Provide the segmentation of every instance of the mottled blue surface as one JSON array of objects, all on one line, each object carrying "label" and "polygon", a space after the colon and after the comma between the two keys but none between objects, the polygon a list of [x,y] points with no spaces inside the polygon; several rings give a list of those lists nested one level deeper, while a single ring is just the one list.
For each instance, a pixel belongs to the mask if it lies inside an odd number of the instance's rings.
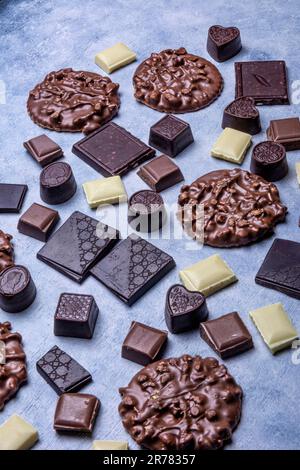
[{"label": "mottled blue surface", "polygon": [[[234,435],[230,449],[294,449],[299,447],[299,406],[300,368],[291,363],[291,349],[273,357],[249,319],[248,310],[274,302],[282,302],[296,327],[300,330],[299,301],[255,284],[254,277],[273,239],[243,249],[219,250],[206,247],[201,251],[185,249],[185,241],[157,241],[153,242],[174,256],[178,267],[131,308],[127,307],[91,277],[79,286],[36,259],[36,253],[43,244],[38,241],[20,234],[16,230],[18,215],[0,214],[0,227],[14,236],[16,261],[29,267],[38,288],[36,301],[26,312],[13,315],[0,311],[0,321],[11,320],[14,328],[22,333],[28,359],[29,381],[0,414],[0,424],[13,413],[21,414],[38,428],[41,437],[36,449],[89,449],[93,439],[129,439],[131,449],[138,448],[123,429],[117,410],[119,401],[118,386],[124,386],[139,369],[138,365],[120,358],[121,343],[133,318],[160,328],[165,328],[163,309],[167,287],[178,280],[178,270],[218,251],[238,275],[239,282],[210,297],[208,303],[212,318],[234,310],[239,311],[254,337],[255,349],[225,362],[244,390],[245,396],[241,423]],[[234,96],[234,60],[286,59],[290,82],[300,78],[299,63],[299,4],[296,0],[276,1],[255,0],[250,2],[213,0],[207,2],[196,0],[149,1],[121,0],[106,2],[102,0],[66,1],[13,0],[0,2],[0,77],[7,85],[7,104],[0,104],[0,182],[28,183],[29,189],[23,208],[27,209],[32,202],[40,202],[38,185],[40,168],[23,148],[22,142],[43,132],[26,115],[27,92],[50,71],[64,67],[100,71],[94,63],[94,54],[120,40],[137,52],[139,62],[153,52],[166,48],[184,46],[191,52],[207,57],[206,38],[208,27],[213,24],[234,25],[240,27],[244,48],[238,56],[218,66],[225,80],[225,88],[220,98],[211,106],[197,113],[184,115],[194,131],[195,143],[176,158],[188,183],[207,171],[223,168],[233,168],[231,164],[209,157],[210,148],[221,130],[220,126],[223,108]],[[101,399],[102,408],[92,437],[76,436],[59,436],[53,430],[53,418],[57,395],[36,372],[35,363],[55,343],[73,356],[93,374],[94,381],[82,390],[95,394]],[[91,341],[53,337],[53,317],[59,294],[64,291],[94,294],[101,312]],[[122,105],[116,121],[147,142],[149,127],[162,115],[137,103],[133,97],[131,81],[137,62],[114,73],[111,78],[120,83]],[[79,188],[75,198],[59,207],[61,219],[65,220],[76,208],[92,216],[80,187],[84,181],[97,178],[98,174],[71,153],[71,146],[81,135],[46,132],[63,147],[67,161],[72,165]],[[300,158],[300,152],[289,152],[290,175],[278,183],[282,199],[289,209],[287,221],[275,230],[278,236],[299,241],[299,192],[294,165]],[[184,353],[214,355],[197,331],[175,336],[170,334],[165,357]],[[260,107],[263,132],[253,138],[254,142],[263,140],[269,119],[299,115],[299,105]],[[133,171],[123,179],[129,194],[146,186]],[[162,193],[167,203],[176,202],[179,185]],[[248,154],[241,168],[249,169],[250,158]]]}]

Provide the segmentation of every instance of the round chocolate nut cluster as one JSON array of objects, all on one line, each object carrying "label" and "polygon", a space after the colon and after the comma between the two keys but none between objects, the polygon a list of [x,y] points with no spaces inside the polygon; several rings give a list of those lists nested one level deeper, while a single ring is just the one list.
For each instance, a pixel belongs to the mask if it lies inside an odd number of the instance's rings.
[{"label": "round chocolate nut cluster", "polygon": [[195,111],[207,106],[218,97],[222,90],[223,86],[223,79],[217,68],[209,61],[196,55],[188,53],[184,47],[177,49],[167,49],[157,53],[152,53],[150,57],[141,63],[134,74],[133,81],[136,99],[146,105],[161,112],[174,113],[182,113]]},{"label": "round chocolate nut cluster", "polygon": [[233,431],[240,421],[242,402],[242,391],[228,371],[226,367],[213,358],[202,358],[198,356],[183,355],[182,357],[166,359],[150,364],[133,377],[128,386],[120,389],[122,400],[119,410],[125,428],[138,444],[152,450],[204,450],[221,448],[231,439]]},{"label": "round chocolate nut cluster", "polygon": [[[216,247],[239,247],[257,241],[273,231],[275,225],[285,219],[287,208],[281,203],[277,187],[273,184],[266,181],[259,176],[240,169],[220,170],[211,172],[199,178],[190,185],[183,186],[178,199],[179,207],[178,215],[185,230],[197,240],[202,240],[205,244]],[[204,209],[203,220],[198,229],[198,209],[201,204]]]}]

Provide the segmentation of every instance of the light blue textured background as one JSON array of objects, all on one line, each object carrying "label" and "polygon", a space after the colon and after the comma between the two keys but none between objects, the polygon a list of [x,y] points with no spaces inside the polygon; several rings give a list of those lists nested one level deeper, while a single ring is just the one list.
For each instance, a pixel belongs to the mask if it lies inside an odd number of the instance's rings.
[{"label": "light blue textured background", "polygon": [[[79,286],[36,259],[36,253],[43,244],[16,231],[18,215],[0,214],[0,227],[14,236],[16,262],[28,266],[37,285],[38,294],[35,302],[27,311],[13,315],[0,311],[0,321],[11,320],[14,329],[22,333],[28,360],[29,381],[0,414],[0,424],[13,413],[21,414],[38,428],[41,437],[36,449],[89,449],[93,439],[129,439],[131,449],[138,448],[123,429],[117,409],[119,401],[118,387],[125,385],[141,366],[120,358],[121,344],[133,319],[164,329],[164,306],[166,289],[178,279],[178,270],[218,251],[238,275],[239,282],[210,297],[208,303],[211,319],[234,310],[239,311],[254,337],[255,349],[225,362],[244,390],[245,396],[241,423],[234,435],[230,449],[294,449],[299,447],[300,422],[299,418],[300,368],[291,363],[291,349],[273,357],[248,318],[248,310],[274,302],[282,302],[296,327],[300,330],[299,301],[255,284],[254,277],[273,239],[241,249],[221,250],[205,247],[202,251],[185,249],[185,241],[159,241],[153,242],[174,256],[178,267],[131,308],[127,307],[91,277]],[[68,1],[13,0],[0,2],[0,77],[7,85],[7,104],[0,105],[0,182],[25,183],[30,187],[22,210],[39,201],[39,167],[23,148],[22,142],[44,132],[27,117],[26,101],[29,90],[50,71],[65,67],[101,72],[93,62],[97,52],[121,40],[138,53],[138,63],[154,51],[183,46],[189,51],[209,58],[206,49],[207,30],[211,24],[235,25],[241,29],[243,49],[238,56],[218,66],[225,80],[224,92],[215,103],[202,111],[183,116],[191,125],[196,142],[176,158],[188,183],[211,169],[232,168],[231,164],[209,157],[212,144],[221,131],[221,119],[224,106],[234,98],[234,60],[285,59],[288,67],[289,83],[300,78],[299,63],[299,2],[291,0],[222,1],[177,0],[165,1],[114,0],[107,2],[102,0]],[[93,382],[82,390],[95,394],[101,399],[102,408],[92,437],[76,436],[59,436],[53,430],[53,418],[57,395],[36,372],[35,363],[55,343],[85,366],[93,375]],[[93,340],[57,338],[53,336],[53,317],[59,294],[64,291],[93,294],[101,309]],[[114,73],[111,78],[120,84],[122,105],[116,122],[147,142],[150,127],[162,115],[137,103],[133,97],[131,81],[137,62]],[[58,207],[63,222],[76,208],[91,215],[81,188],[82,182],[99,177],[97,173],[71,153],[72,144],[81,138],[80,134],[54,133],[46,131],[65,150],[65,159],[71,164],[78,183],[78,192],[72,200]],[[278,183],[283,202],[290,208],[287,221],[275,230],[278,236],[299,241],[299,191],[294,168],[300,152],[289,152],[290,175]],[[170,334],[165,357],[185,354],[215,355],[200,338],[198,331],[175,336]],[[263,132],[253,138],[254,143],[264,139],[269,119],[299,115],[299,105],[260,107]],[[129,194],[146,186],[133,171],[123,178]],[[162,193],[167,203],[176,202],[179,185]],[[250,158],[248,154],[241,168],[249,169]]]}]

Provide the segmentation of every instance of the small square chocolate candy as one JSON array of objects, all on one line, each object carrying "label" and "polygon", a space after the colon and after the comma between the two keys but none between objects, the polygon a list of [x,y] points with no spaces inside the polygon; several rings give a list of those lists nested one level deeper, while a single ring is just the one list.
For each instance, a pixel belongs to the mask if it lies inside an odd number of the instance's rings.
[{"label": "small square chocolate candy", "polygon": [[215,319],[200,323],[200,335],[215,352],[223,359],[236,355],[252,348],[253,346],[252,337],[241,318],[237,312],[232,312]]},{"label": "small square chocolate candy", "polygon": [[151,127],[149,138],[149,145],[157,149],[171,157],[174,157],[178,154],[194,141],[193,135],[189,124],[186,122],[172,115],[167,115]]},{"label": "small square chocolate candy", "polygon": [[28,189],[28,185],[16,184],[10,184],[0,183],[0,213],[16,213],[20,212],[24,199],[26,193]]},{"label": "small square chocolate candy", "polygon": [[161,155],[147,163],[139,169],[137,173],[140,178],[153,190],[157,192],[160,192],[176,184],[184,179],[181,170],[167,155]]},{"label": "small square chocolate candy", "polygon": [[64,393],[59,397],[56,408],[54,420],[54,428],[56,431],[71,432],[84,432],[91,433],[93,429],[100,406],[100,401],[95,395],[76,393]]},{"label": "small square chocolate candy", "polygon": [[98,307],[92,295],[88,295],[67,293],[64,293],[60,296],[55,315],[54,324],[54,334],[57,336],[61,336],[83,338],[88,339],[92,338],[99,311]]},{"label": "small square chocolate candy", "polygon": [[124,358],[142,365],[146,365],[154,361],[162,350],[166,343],[167,339],[167,332],[149,326],[135,321],[133,321],[129,331],[122,345],[122,357]]},{"label": "small square chocolate candy", "polygon": [[271,120],[269,127],[267,130],[267,135],[268,139],[283,145],[287,151],[296,150],[300,150],[300,121],[298,117],[288,118],[275,120]]},{"label": "small square chocolate candy", "polygon": [[59,213],[55,210],[49,208],[36,203],[33,203],[30,207],[25,213],[23,213],[18,222],[18,227],[19,232],[36,239],[44,242],[48,239],[50,235],[57,223],[59,219]]},{"label": "small square chocolate candy", "polygon": [[56,160],[63,156],[63,152],[61,147],[55,142],[46,135],[44,134],[31,139],[23,144],[26,149],[37,162],[43,167]]}]

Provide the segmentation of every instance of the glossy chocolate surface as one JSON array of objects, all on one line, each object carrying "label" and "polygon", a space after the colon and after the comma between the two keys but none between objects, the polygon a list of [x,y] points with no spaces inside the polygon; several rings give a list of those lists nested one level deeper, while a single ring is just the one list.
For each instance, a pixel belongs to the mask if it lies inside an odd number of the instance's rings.
[{"label": "glossy chocolate surface", "polygon": [[300,149],[300,121],[298,117],[294,117],[292,118],[280,119],[271,121],[268,129],[267,130],[267,135],[268,139],[283,145],[287,151],[296,150]]},{"label": "glossy chocolate surface", "polygon": [[150,127],[149,141],[149,145],[157,149],[171,157],[175,157],[177,155],[193,142],[194,140],[190,125],[186,122],[172,115],[167,115]]},{"label": "glossy chocolate surface", "polygon": [[250,168],[252,172],[259,175],[268,181],[277,181],[281,179],[287,175],[288,171],[288,165],[286,156],[286,152],[284,146],[278,143],[270,141],[267,141],[259,143],[253,148]]},{"label": "glossy chocolate surface", "polygon": [[43,169],[40,175],[40,196],[43,201],[49,204],[59,204],[67,201],[76,193],[77,185],[71,167],[67,162],[54,162]]},{"label": "glossy chocolate surface", "polygon": [[54,229],[59,220],[59,213],[55,210],[36,203],[34,203],[27,210],[19,219],[17,227],[19,232],[23,234],[44,242],[47,241]]},{"label": "glossy chocolate surface", "polygon": [[180,182],[184,179],[182,173],[180,169],[169,157],[165,155],[161,155],[142,166],[137,173],[140,178],[153,190],[157,192],[160,192]]},{"label": "glossy chocolate surface", "polygon": [[228,127],[253,135],[258,133],[261,131],[261,127],[260,118],[258,110],[255,105],[255,100],[250,97],[243,97],[235,100],[230,103],[224,110],[222,124],[222,128],[224,129]]},{"label": "glossy chocolate surface", "polygon": [[45,134],[41,135],[33,138],[23,144],[26,149],[37,162],[43,167],[62,157],[63,156],[63,152],[60,146]]},{"label": "glossy chocolate surface", "polygon": [[16,313],[24,310],[30,306],[36,297],[36,288],[30,273],[26,267],[18,265],[14,265],[5,269],[0,275],[0,306],[5,312]]},{"label": "glossy chocolate surface", "polygon": [[54,430],[62,432],[82,432],[91,433],[93,429],[100,406],[100,400],[94,395],[78,393],[64,393],[59,398],[56,407],[54,419]]},{"label": "glossy chocolate surface", "polygon": [[207,45],[207,50],[211,57],[217,61],[221,62],[225,61],[234,56],[241,50],[242,46],[240,32],[237,27],[225,27],[218,25],[214,25],[209,28],[208,32]]},{"label": "glossy chocolate surface", "polygon": [[139,322],[133,321],[131,324],[129,331],[122,345],[122,357],[124,358],[142,365],[146,365],[154,361],[162,351],[167,341],[167,332],[146,325]]},{"label": "glossy chocolate surface", "polygon": [[9,234],[4,233],[1,229],[0,231],[0,273],[5,269],[13,265],[14,263],[14,250],[12,241],[11,241],[13,237]]}]

